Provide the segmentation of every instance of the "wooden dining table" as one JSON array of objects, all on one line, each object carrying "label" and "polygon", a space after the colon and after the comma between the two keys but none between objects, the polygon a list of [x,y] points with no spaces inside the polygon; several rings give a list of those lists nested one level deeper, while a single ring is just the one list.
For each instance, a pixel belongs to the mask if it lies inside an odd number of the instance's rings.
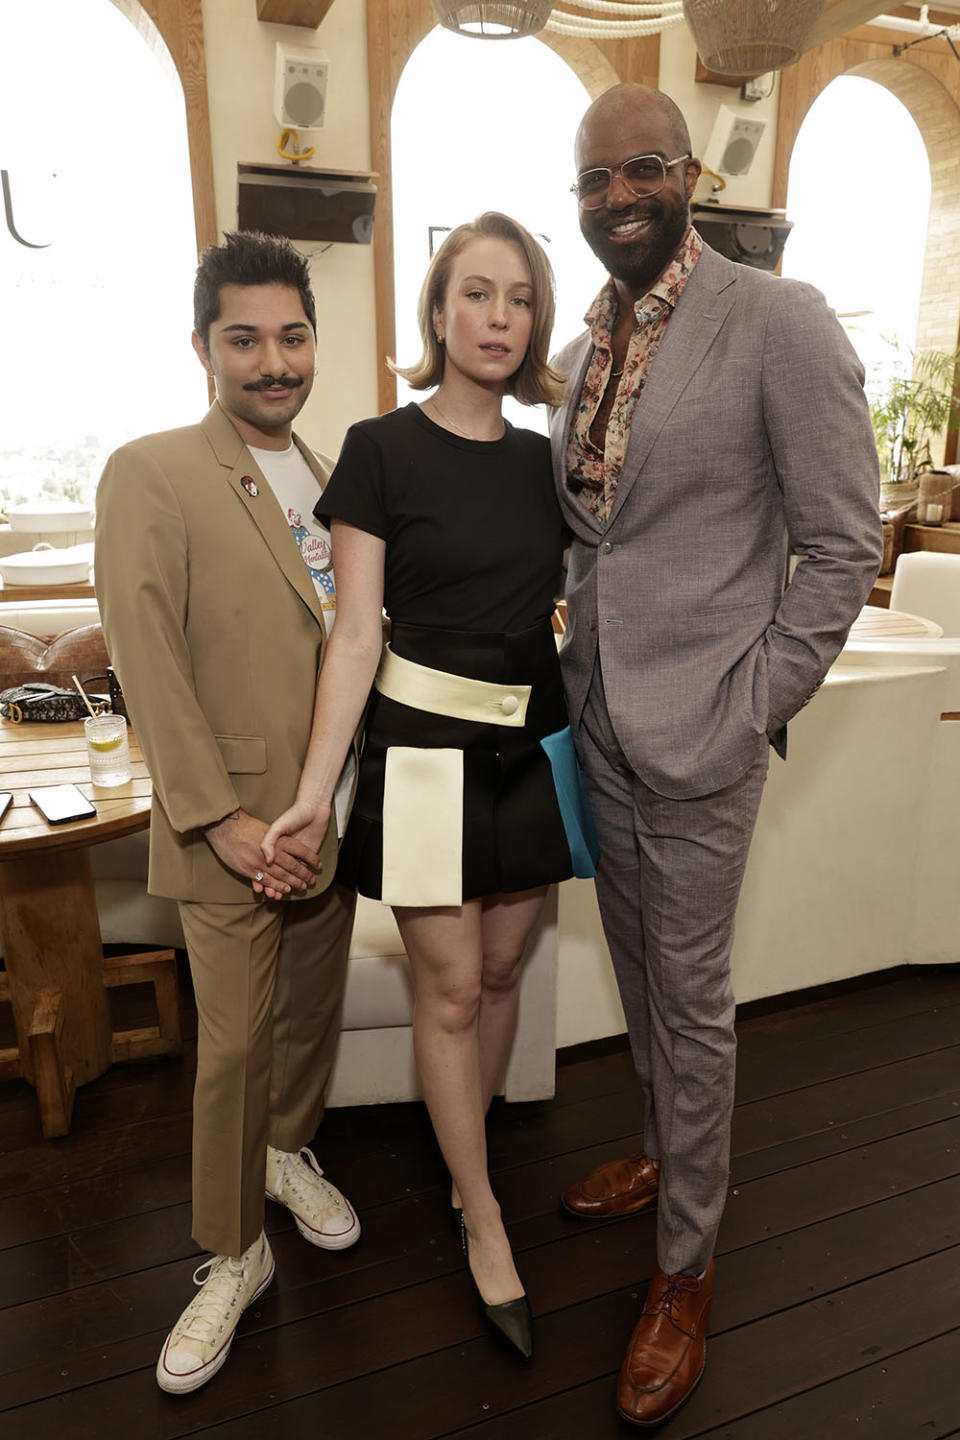
[{"label": "wooden dining table", "polygon": [[[12,1005],[17,1045],[0,1050],[0,1079],[21,1076],[36,1088],[44,1136],[63,1135],[69,1130],[75,1089],[102,1074],[113,1061],[178,1052],[181,1047],[175,955],[172,950],[104,958],[89,851],[91,846],[148,828],[150,816],[151,782],[132,730],[129,737],[132,779],[120,786],[100,787],[91,782],[82,722],[16,724],[0,717],[0,790],[12,792],[13,800],[0,826],[0,937],[6,970],[0,973],[0,1001]],[[93,819],[49,825],[29,800],[30,789],[67,783],[75,784],[97,809]],[[108,994],[112,987],[136,983],[153,985],[158,1024],[135,1030],[114,1030]]]}]

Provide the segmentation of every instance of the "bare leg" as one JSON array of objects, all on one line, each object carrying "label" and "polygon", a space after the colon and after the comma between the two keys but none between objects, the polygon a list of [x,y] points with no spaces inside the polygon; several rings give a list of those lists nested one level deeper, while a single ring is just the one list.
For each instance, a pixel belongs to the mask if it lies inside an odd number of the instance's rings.
[{"label": "bare leg", "polygon": [[539,889],[515,894],[485,897],[482,902],[483,962],[479,1030],[479,1048],[482,1098],[485,1114],[505,1070],[516,1030],[522,960],[527,941],[539,917],[547,892],[546,886]]},{"label": "bare leg", "polygon": [[[483,989],[485,931],[490,928],[491,954],[497,954],[496,970],[502,977],[509,968],[502,959],[513,949],[516,953],[515,968],[542,899],[526,896],[505,907],[492,901],[486,908],[497,916],[487,922],[483,903],[474,900],[458,908],[417,909],[397,906],[394,912],[411,965],[415,986],[414,1047],[424,1095],[439,1144],[463,1207],[470,1243],[470,1265],[484,1301],[495,1306],[523,1294],[487,1171],[485,1127],[486,1102],[481,1076],[479,1036]],[[503,1004],[500,1026],[493,1026],[497,1036],[509,1021],[510,1004]]]},{"label": "bare leg", "polygon": [[[482,962],[478,1041],[482,1106],[485,1116],[506,1066],[516,1029],[522,958],[529,936],[539,917],[547,893],[546,886],[536,890],[483,897],[481,901]],[[455,1182],[452,1187],[451,1204],[459,1208],[461,1200]]]}]

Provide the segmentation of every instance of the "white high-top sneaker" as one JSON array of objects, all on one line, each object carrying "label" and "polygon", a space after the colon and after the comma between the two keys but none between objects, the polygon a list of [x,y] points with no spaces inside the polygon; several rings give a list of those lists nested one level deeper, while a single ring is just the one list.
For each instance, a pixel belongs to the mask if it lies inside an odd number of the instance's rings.
[{"label": "white high-top sneaker", "polygon": [[266,1169],[266,1196],[289,1209],[301,1234],[312,1244],[324,1249],[337,1250],[349,1247],[359,1238],[360,1223],[352,1207],[340,1191],[325,1178],[312,1151],[305,1147],[298,1152],[283,1152],[268,1145]]},{"label": "white high-top sneaker", "polygon": [[260,1296],[270,1283],[275,1267],[273,1255],[263,1232],[239,1259],[215,1254],[198,1267],[193,1278],[200,1289],[187,1306],[166,1339],[158,1361],[156,1375],[159,1388],[172,1393],[186,1393],[200,1387],[217,1372],[227,1358],[237,1325],[244,1310]]}]

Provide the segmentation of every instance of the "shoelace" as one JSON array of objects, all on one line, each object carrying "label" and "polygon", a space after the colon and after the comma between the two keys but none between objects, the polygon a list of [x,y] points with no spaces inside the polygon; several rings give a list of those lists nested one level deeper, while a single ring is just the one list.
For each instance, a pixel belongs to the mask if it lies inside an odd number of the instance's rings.
[{"label": "shoelace", "polygon": [[680,1298],[691,1286],[684,1284],[686,1277],[682,1275],[670,1275],[666,1277],[667,1283],[661,1292],[656,1296],[649,1299],[644,1309],[645,1315],[652,1316],[662,1312],[672,1323],[677,1323],[678,1317],[673,1308],[679,1304]]},{"label": "shoelace", "polygon": [[[280,1165],[281,1191],[288,1188],[295,1198],[306,1201],[313,1201],[318,1190],[323,1197],[325,1213],[340,1210],[339,1197],[323,1176],[323,1172],[311,1151],[305,1148],[296,1155],[285,1155]],[[309,1169],[307,1174],[297,1163],[298,1158]]]},{"label": "shoelace", "polygon": [[244,1279],[244,1261],[233,1257],[213,1256],[198,1267],[193,1276],[194,1283],[201,1289],[184,1313],[176,1330],[176,1340],[186,1339],[207,1343],[217,1334],[223,1323],[223,1313],[226,1306],[234,1307]]}]

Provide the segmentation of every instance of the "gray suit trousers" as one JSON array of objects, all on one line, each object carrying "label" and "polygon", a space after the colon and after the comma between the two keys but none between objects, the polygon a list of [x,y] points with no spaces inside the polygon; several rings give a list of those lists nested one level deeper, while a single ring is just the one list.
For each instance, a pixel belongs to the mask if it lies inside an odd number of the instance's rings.
[{"label": "gray suit trousers", "polygon": [[598,659],[578,735],[578,746],[602,852],[596,883],[601,916],[623,1003],[633,1056],[645,1100],[644,1151],[661,1162],[658,1220],[658,1263],[666,1273],[701,1273],[711,1259],[727,1193],[736,1047],[730,965],[736,907],[768,764],[767,751],[735,782],[713,794],[676,801],[657,794],[639,779],[623,756],[607,711]]}]

